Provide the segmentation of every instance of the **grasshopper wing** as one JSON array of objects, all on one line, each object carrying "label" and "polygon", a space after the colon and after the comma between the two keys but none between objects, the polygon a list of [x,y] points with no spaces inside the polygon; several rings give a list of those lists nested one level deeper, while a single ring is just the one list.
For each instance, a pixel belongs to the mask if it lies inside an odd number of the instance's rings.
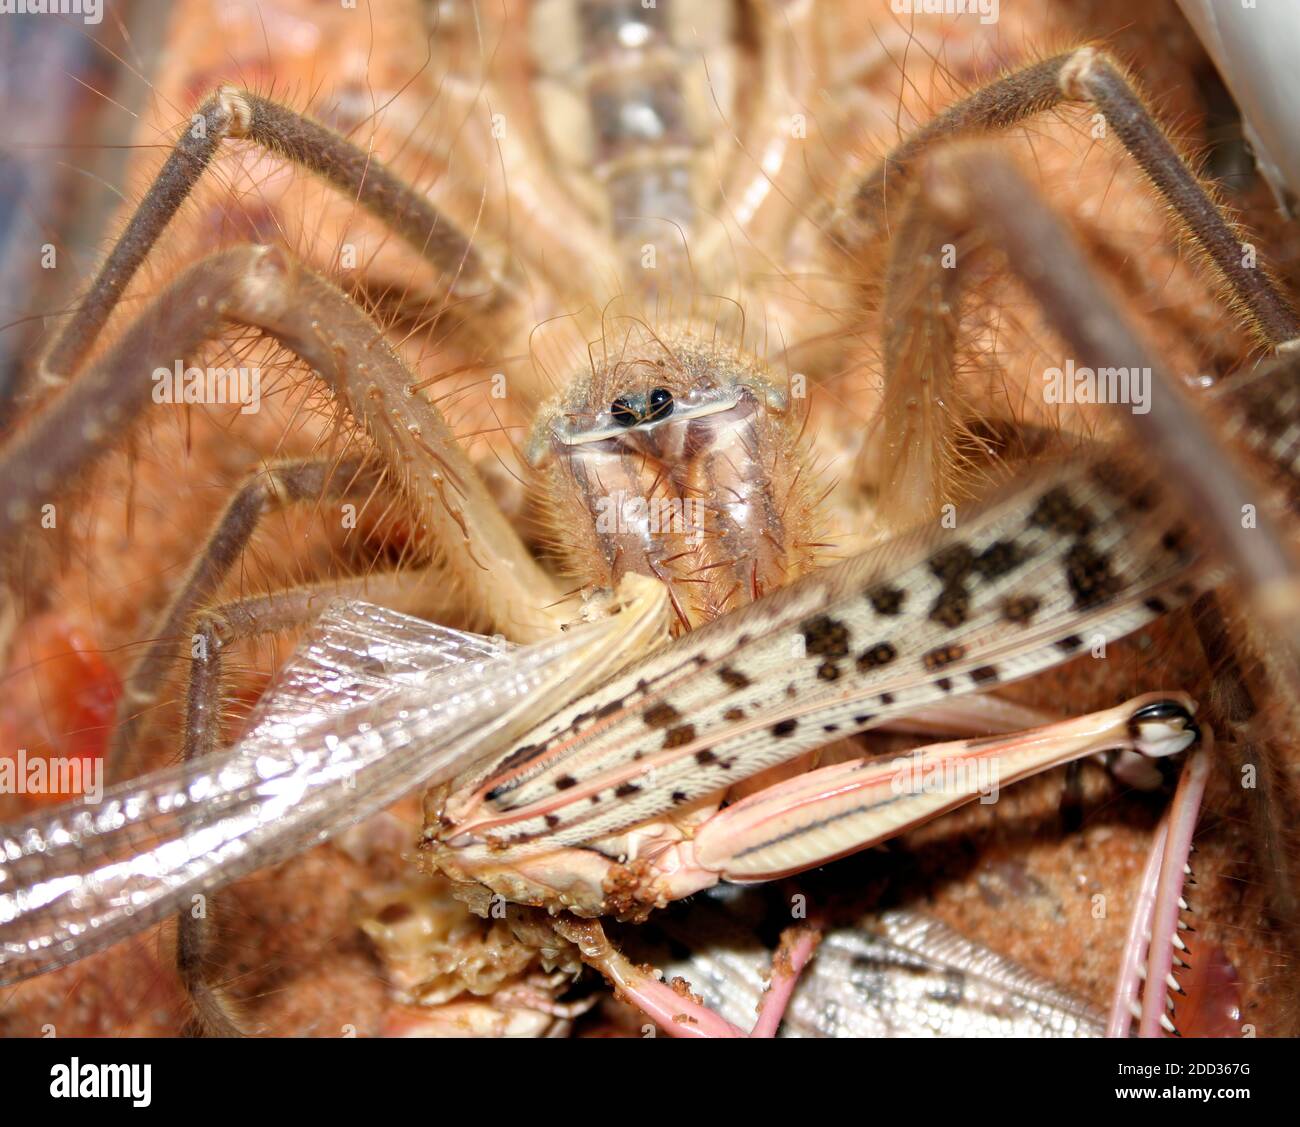
[{"label": "grasshopper wing", "polygon": [[[918,911],[897,908],[864,914],[850,926],[836,925],[825,932],[814,960],[800,977],[783,1022],[783,1037],[1099,1037],[1105,1029],[1105,1016],[1059,987]],[[665,980],[683,979],[720,1017],[742,1028],[751,1023],[770,973],[772,954],[756,934],[770,907],[758,890],[719,885],[688,906],[638,930],[631,946],[636,955],[661,967]]]},{"label": "grasshopper wing", "polygon": [[541,703],[583,686],[603,660],[645,643],[637,627],[654,617],[634,611],[575,628],[525,649],[444,628],[362,602],[332,605],[254,714],[248,735],[229,750],[146,775],[105,791],[99,801],[85,799],[0,828],[0,985],[74,962],[174,913],[195,896],[326,840],[387,806],[412,789],[446,780],[492,755],[537,719]]}]

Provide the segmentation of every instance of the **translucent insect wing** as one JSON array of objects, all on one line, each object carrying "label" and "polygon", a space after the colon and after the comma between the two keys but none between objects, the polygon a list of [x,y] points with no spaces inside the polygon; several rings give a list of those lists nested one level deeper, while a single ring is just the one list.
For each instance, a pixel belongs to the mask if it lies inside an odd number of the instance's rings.
[{"label": "translucent insect wing", "polygon": [[188,906],[189,899],[322,842],[388,806],[410,790],[451,778],[497,751],[536,717],[536,701],[571,674],[573,664],[610,630],[609,621],[582,626],[534,646],[515,648],[493,639],[454,631],[362,602],[332,605],[252,717],[248,735],[228,751],[150,774],[106,791],[99,803],[82,801],[0,828],[0,984],[64,966]]},{"label": "translucent insect wing", "polygon": [[971,942],[938,921],[908,910],[882,912],[868,927],[832,930],[818,950],[816,972],[792,1003],[786,1034],[791,1036],[1020,1037],[1099,1037],[1104,1029],[1101,1013],[986,947]]},{"label": "translucent insect wing", "polygon": [[[783,1037],[1098,1037],[1105,1027],[1101,1013],[1053,984],[926,915],[903,908],[865,915],[854,927],[834,927],[825,934],[812,963],[800,978],[782,1027]],[[771,955],[744,921],[744,894],[732,888],[703,896],[687,916],[659,922],[664,931],[692,954],[678,959],[656,949],[666,980],[681,977],[720,1015],[742,1028],[750,1025],[770,968]]]}]

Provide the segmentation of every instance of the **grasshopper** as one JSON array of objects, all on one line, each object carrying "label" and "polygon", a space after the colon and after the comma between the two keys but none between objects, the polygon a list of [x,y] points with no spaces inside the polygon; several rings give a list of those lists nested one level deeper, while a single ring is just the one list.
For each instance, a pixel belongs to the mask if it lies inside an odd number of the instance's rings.
[{"label": "grasshopper", "polygon": [[[1184,751],[1198,738],[1191,701],[1181,694],[1150,694],[1102,712],[1011,735],[930,745],[902,764],[858,759],[800,774],[720,809],[721,797],[734,783],[797,759],[809,749],[1059,663],[1078,651],[1093,632],[1119,637],[1196,592],[1201,558],[1149,478],[1116,489],[1116,474],[1095,468],[1058,472],[973,515],[959,537],[913,537],[817,574],[665,646],[667,600],[657,583],[629,576],[616,612],[554,641],[511,651],[358,604],[330,616],[246,739],[214,763],[198,760],[110,791],[103,803],[7,828],[0,913],[6,979],[53,968],[159,919],[193,896],[353,823],[417,784],[432,784],[423,849],[430,866],[518,903],[585,916],[643,917],[654,907],[724,880],[751,882],[821,864],[989,793],[988,766],[998,787],[1078,757],[1118,748],[1158,757]],[[559,929],[668,1030],[682,1029],[680,995],[631,971],[602,939],[567,916]],[[539,704],[603,660],[626,669],[535,725]],[[938,623],[933,612],[963,583],[968,612],[960,628]],[[720,1031],[718,1024],[691,1013],[691,1031]]]}]

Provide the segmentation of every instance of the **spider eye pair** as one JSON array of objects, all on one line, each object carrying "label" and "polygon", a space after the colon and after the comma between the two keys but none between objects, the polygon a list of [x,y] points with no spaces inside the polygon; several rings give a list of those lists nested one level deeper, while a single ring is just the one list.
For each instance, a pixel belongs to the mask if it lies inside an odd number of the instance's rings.
[{"label": "spider eye pair", "polygon": [[647,397],[620,397],[613,401],[610,408],[612,418],[616,425],[626,428],[639,424],[659,421],[672,414],[675,403],[672,392],[665,388],[654,388]]}]

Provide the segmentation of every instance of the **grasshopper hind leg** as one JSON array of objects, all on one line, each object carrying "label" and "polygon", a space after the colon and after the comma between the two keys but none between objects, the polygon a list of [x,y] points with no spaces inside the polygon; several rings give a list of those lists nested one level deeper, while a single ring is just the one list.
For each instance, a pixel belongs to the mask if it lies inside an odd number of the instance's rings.
[{"label": "grasshopper hind leg", "polygon": [[[773,957],[769,983],[757,1006],[757,1020],[749,1031],[739,1028],[709,1008],[681,978],[665,983],[654,972],[631,962],[606,937],[598,921],[562,917],[554,921],[555,932],[577,946],[584,962],[599,971],[613,987],[617,995],[640,1011],[666,1033],[679,1037],[775,1037],[802,973],[814,955],[822,933],[816,927],[807,925],[787,929]],[[647,1035],[653,1034],[653,1027],[646,1026]]]},{"label": "grasshopper hind leg", "polygon": [[1108,1037],[1127,1037],[1133,1016],[1138,1019],[1138,1036],[1159,1037],[1161,1030],[1174,1035],[1184,1035],[1165,1009],[1178,1013],[1179,1006],[1166,991],[1165,987],[1187,998],[1173,968],[1186,968],[1187,947],[1180,934],[1180,910],[1188,910],[1183,891],[1194,832],[1212,762],[1213,734],[1206,728],[1183,769],[1173,803],[1154,834],[1129,929],[1107,1029]]}]

